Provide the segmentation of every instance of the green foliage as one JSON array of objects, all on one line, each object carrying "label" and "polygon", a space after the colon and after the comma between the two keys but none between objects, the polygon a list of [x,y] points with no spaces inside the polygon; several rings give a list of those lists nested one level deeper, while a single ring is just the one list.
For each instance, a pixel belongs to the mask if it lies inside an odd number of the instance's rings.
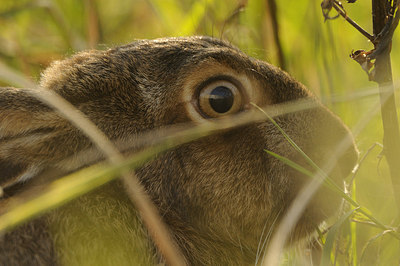
[{"label": "green foliage", "polygon": [[[209,35],[226,39],[238,46],[250,55],[279,65],[277,49],[273,41],[273,34],[265,0],[117,0],[113,1],[99,0],[19,0],[1,0],[0,5],[0,61],[22,72],[28,77],[38,80],[41,71],[52,62],[80,50],[93,48],[104,49],[110,46],[130,42],[136,39],[189,35]],[[341,18],[324,23],[319,1],[293,1],[277,1],[280,36],[288,72],[306,85],[326,102],[328,106],[351,127],[379,100],[375,84],[369,82],[367,77],[358,64],[349,58],[350,51],[360,49],[370,50],[372,45]],[[329,243],[330,262],[336,261],[336,265],[398,265],[398,240],[379,227],[372,226],[357,212],[347,213],[342,220],[329,222],[335,230],[336,239],[329,232],[325,241]],[[353,198],[362,206],[367,207],[376,219],[389,226],[396,226],[398,222],[389,174],[385,160],[380,162],[380,148],[370,150],[354,177]],[[373,144],[382,141],[383,132],[380,116],[375,115],[356,139],[361,155],[365,155]],[[343,4],[349,16],[368,31],[372,33],[370,1],[358,1],[353,4]],[[392,55],[393,74],[396,88],[399,89],[400,57],[399,49],[393,48]],[[399,47],[400,33],[395,33],[393,47]],[[9,84],[0,81],[0,86]]]}]

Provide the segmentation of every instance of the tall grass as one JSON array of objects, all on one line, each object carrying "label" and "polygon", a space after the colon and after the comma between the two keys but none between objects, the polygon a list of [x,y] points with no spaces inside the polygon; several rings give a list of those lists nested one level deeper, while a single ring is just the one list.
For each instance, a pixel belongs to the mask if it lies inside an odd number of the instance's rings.
[{"label": "tall grass", "polygon": [[[53,61],[83,49],[95,48],[102,49],[109,46],[130,42],[136,39],[189,35],[210,35],[223,38],[232,42],[250,55],[277,65],[279,61],[277,49],[273,41],[273,33],[266,8],[266,0],[200,0],[119,0],[115,1],[97,0],[71,0],[67,1],[57,0],[1,0],[0,5],[0,61],[19,71],[32,80],[38,80],[41,71]],[[287,71],[306,85],[352,128],[372,107],[377,100],[378,95],[370,92],[372,85],[366,78],[359,66],[348,57],[353,49],[371,49],[372,45],[360,34],[355,33],[352,27],[341,19],[332,22],[324,22],[320,7],[320,1],[288,1],[277,1],[277,16],[280,29],[280,37]],[[398,265],[398,239],[390,235],[387,230],[374,226],[362,215],[349,211],[340,219],[328,221],[335,233],[321,235],[322,240],[329,248],[329,261],[341,265]],[[368,209],[373,216],[387,226],[397,227],[397,216],[388,169],[385,160],[381,161],[379,144],[370,149],[374,144],[382,142],[383,131],[380,114],[371,117],[356,139],[361,155],[365,156],[355,174],[345,181],[352,184],[352,199]],[[366,29],[372,32],[371,9],[369,1],[357,1],[357,4],[344,4],[348,14]],[[393,43],[392,60],[395,89],[399,89],[400,57],[399,46],[400,34],[395,34]],[[11,85],[3,79],[0,86]]]}]

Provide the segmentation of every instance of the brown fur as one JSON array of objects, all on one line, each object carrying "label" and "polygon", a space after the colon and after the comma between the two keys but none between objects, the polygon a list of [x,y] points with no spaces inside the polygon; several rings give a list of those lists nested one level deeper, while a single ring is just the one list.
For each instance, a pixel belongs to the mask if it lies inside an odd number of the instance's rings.
[{"label": "brown fur", "polygon": [[[272,123],[267,121],[223,132],[186,144],[159,156],[137,171],[137,175],[158,208],[189,263],[193,265],[239,265],[254,263],[263,228],[270,233],[304,183],[309,179],[265,153],[264,148],[301,163],[302,159]],[[207,37],[189,37],[141,41],[104,51],[82,52],[68,59],[54,63],[43,74],[40,86],[55,91],[82,111],[112,140],[129,139],[140,133],[172,124],[190,122],[202,122],[207,119],[198,113],[197,90],[200,85],[217,76],[235,80],[242,89],[244,103],[240,111],[250,108],[249,101],[261,105],[272,105],[303,98],[314,99],[304,86],[279,69],[266,63],[249,57],[227,43]],[[0,265],[17,265],[18,258],[30,258],[31,264],[52,265],[56,261],[69,265],[96,264],[132,265],[156,263],[159,258],[153,248],[134,208],[124,194],[120,183],[113,182],[6,235],[0,242]],[[50,108],[29,96],[24,89],[0,88],[0,174],[0,183],[10,195],[17,194],[12,188],[24,178],[39,178],[42,172],[50,169],[61,174],[83,166],[79,165],[69,169],[63,162],[78,152],[91,147],[91,142],[67,121]],[[349,132],[338,118],[322,106],[281,116],[275,120],[317,164],[324,162],[341,139],[349,136]],[[312,232],[319,223],[336,210],[339,199],[323,189],[317,193],[295,229],[292,238],[300,238]],[[349,172],[357,157],[355,147],[351,148],[341,157],[331,175],[338,184]]]}]

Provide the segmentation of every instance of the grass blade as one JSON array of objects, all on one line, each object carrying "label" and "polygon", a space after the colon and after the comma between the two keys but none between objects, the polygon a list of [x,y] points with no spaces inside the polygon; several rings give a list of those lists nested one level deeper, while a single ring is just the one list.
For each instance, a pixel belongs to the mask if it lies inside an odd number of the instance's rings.
[{"label": "grass blade", "polygon": [[331,257],[333,246],[334,241],[336,236],[339,229],[345,221],[349,219],[349,218],[353,213],[357,209],[353,209],[349,211],[338,220],[330,229],[327,235],[325,243],[323,249],[321,261],[321,266],[330,265],[331,265],[330,259]]},{"label": "grass blade", "polygon": [[[400,235],[392,229],[388,227],[376,219],[367,208],[363,207],[348,195],[339,187],[334,183],[329,182],[329,179],[324,179],[323,184],[333,191],[338,195],[339,195],[351,205],[356,208],[357,212],[364,216],[375,224],[382,229],[391,231],[391,235],[400,240]],[[274,157],[280,160],[284,163],[296,170],[312,178],[315,175],[303,167],[294,162],[289,159],[270,151],[264,150],[269,154]]]}]

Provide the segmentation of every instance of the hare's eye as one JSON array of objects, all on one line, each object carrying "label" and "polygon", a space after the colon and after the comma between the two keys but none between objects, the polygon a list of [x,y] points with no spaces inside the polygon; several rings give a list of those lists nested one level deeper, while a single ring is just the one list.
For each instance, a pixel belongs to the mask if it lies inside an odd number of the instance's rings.
[{"label": "hare's eye", "polygon": [[240,110],[242,103],[242,97],[240,92],[238,88],[232,83],[228,81],[223,80],[219,80],[211,83],[201,89],[199,95],[198,103],[200,111],[207,117],[217,117],[228,114],[234,113]]}]

